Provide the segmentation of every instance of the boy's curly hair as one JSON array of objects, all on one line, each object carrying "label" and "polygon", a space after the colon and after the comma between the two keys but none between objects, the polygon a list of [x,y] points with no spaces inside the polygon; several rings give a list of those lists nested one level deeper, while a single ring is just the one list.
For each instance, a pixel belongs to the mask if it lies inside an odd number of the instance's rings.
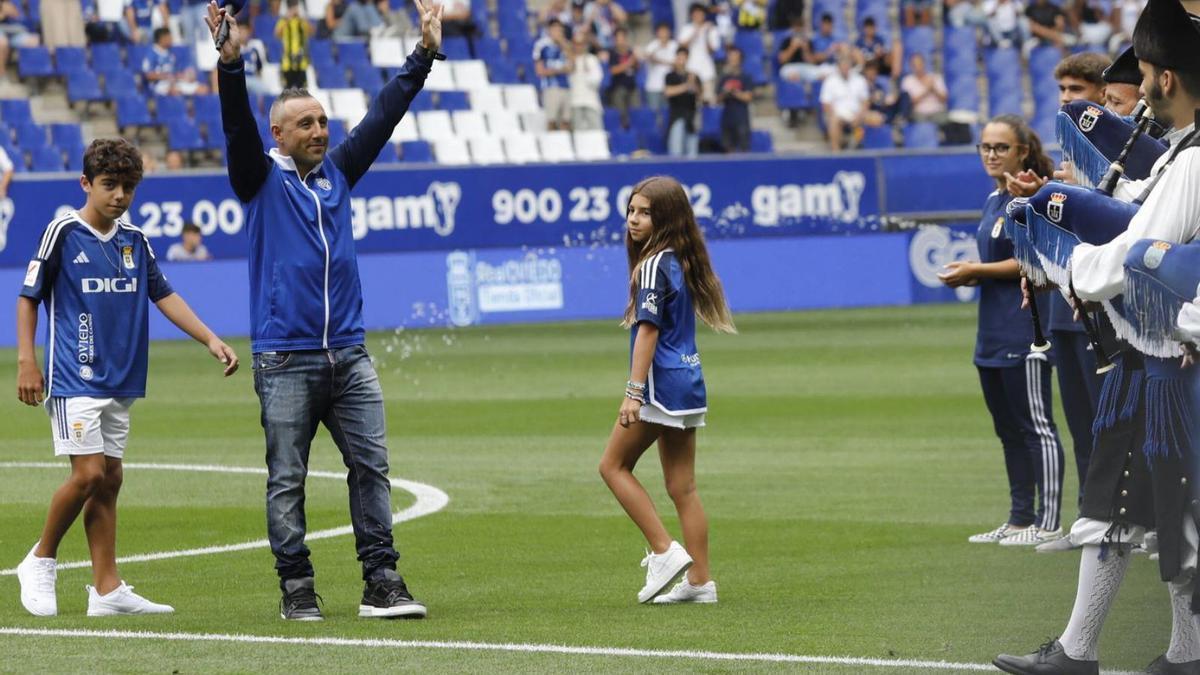
[{"label": "boy's curly hair", "polygon": [[95,139],[85,151],[83,159],[83,174],[90,183],[97,176],[103,174],[112,176],[122,182],[137,185],[143,179],[143,165],[140,151],[133,144],[122,138]]}]

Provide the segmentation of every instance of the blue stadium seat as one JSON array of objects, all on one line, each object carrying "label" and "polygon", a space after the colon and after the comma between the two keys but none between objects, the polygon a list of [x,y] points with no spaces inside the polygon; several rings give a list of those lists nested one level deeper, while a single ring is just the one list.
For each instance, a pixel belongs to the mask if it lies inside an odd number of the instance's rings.
[{"label": "blue stadium seat", "polygon": [[1051,144],[1055,142],[1056,134],[1056,117],[1050,117],[1046,118],[1040,117],[1036,117],[1031,124],[1033,131],[1037,134],[1044,144]]},{"label": "blue stadium seat", "polygon": [[341,42],[337,44],[338,62],[344,66],[349,67],[355,64],[364,63],[370,64],[370,57],[365,43],[361,42]]},{"label": "blue stadium seat", "polygon": [[171,46],[171,52],[175,58],[175,67],[177,71],[182,71],[191,68],[196,68],[195,57],[195,50],[191,45]]},{"label": "blue stadium seat", "polygon": [[49,50],[44,47],[26,47],[17,49],[18,74],[20,78],[43,77],[53,77],[55,73]]},{"label": "blue stadium seat", "polygon": [[614,108],[605,108],[603,111],[603,125],[605,130],[611,133],[623,129],[620,119],[620,111]]},{"label": "blue stadium seat", "polygon": [[259,14],[254,20],[253,25],[253,32],[255,36],[265,41],[267,36],[273,36],[276,25],[280,17],[272,16],[269,12],[265,11]]},{"label": "blue stadium seat", "polygon": [[204,140],[196,124],[189,119],[185,117],[180,119],[175,119],[167,124],[169,150],[192,151],[205,149]]},{"label": "blue stadium seat", "polygon": [[380,69],[369,63],[356,63],[351,66],[351,73],[354,86],[362,89],[367,92],[369,96],[374,96],[383,87],[384,83]]},{"label": "blue stadium seat", "polygon": [[924,149],[935,148],[939,146],[938,129],[934,123],[926,122],[909,124],[903,131],[905,148]]},{"label": "blue stadium seat", "polygon": [[194,118],[198,125],[204,128],[208,140],[215,134],[219,137],[223,145],[222,121],[219,97],[215,94],[193,96],[193,106]]},{"label": "blue stadium seat", "polygon": [[756,153],[772,153],[774,149],[773,146],[773,138],[770,132],[763,130],[751,131],[751,136],[750,151]]},{"label": "blue stadium seat", "polygon": [[1001,87],[993,87],[989,97],[989,117],[1004,114],[1023,115],[1021,92],[1019,88]]},{"label": "blue stadium seat", "polygon": [[274,139],[271,133],[269,122],[265,117],[258,117],[256,119],[261,141],[266,149],[276,147]]},{"label": "blue stadium seat", "polygon": [[465,37],[457,36],[448,36],[443,39],[441,50],[449,59],[458,60],[468,60],[472,58],[468,41]]},{"label": "blue stadium seat", "polygon": [[639,139],[639,146],[652,154],[663,155],[667,154],[667,145],[665,132],[655,131],[639,131],[638,135]]},{"label": "blue stadium seat", "polygon": [[169,125],[174,122],[181,120],[186,120],[188,117],[185,100],[180,97],[159,95],[154,97],[155,103],[155,117],[158,124],[163,125]]},{"label": "blue stadium seat", "polygon": [[56,49],[54,54],[56,67],[56,73],[60,76],[67,76],[68,74],[84,72],[88,71],[87,58],[85,50],[81,47],[75,47],[61,46]]},{"label": "blue stadium seat", "polygon": [[519,84],[520,80],[516,65],[506,58],[500,58],[500,59],[488,62],[489,74],[489,78],[492,83],[499,84]]},{"label": "blue stadium seat", "polygon": [[631,128],[641,133],[663,134],[664,132],[660,116],[656,111],[645,107],[635,107],[630,109],[630,114]]},{"label": "blue stadium seat", "polygon": [[699,132],[700,138],[720,138],[721,132],[720,124],[722,107],[704,105],[701,111],[701,126]]},{"label": "blue stadium seat", "polygon": [[93,71],[103,74],[116,70],[123,69],[120,50],[117,44],[113,43],[97,43],[90,46]]},{"label": "blue stadium seat", "polygon": [[977,111],[980,106],[980,98],[977,81],[973,76],[960,79],[951,80],[948,85],[948,108],[952,110],[968,110]]},{"label": "blue stadium seat", "polygon": [[1029,56],[1029,70],[1031,77],[1036,80],[1043,79],[1053,79],[1053,71],[1064,56],[1063,51],[1053,45],[1042,45],[1033,49]]},{"label": "blue stadium seat", "polygon": [[67,78],[67,97],[70,104],[85,102],[102,101],[107,99],[100,89],[99,81],[94,73],[83,71],[69,74]]},{"label": "blue stadium seat", "polygon": [[386,143],[382,148],[372,164],[386,164],[397,163],[399,160],[395,146],[391,143]]},{"label": "blue stadium seat", "polygon": [[272,35],[265,35],[260,38],[265,48],[268,61],[272,63],[279,63],[282,58],[282,44],[280,40]]},{"label": "blue stadium seat", "polygon": [[673,3],[669,0],[650,0],[649,9],[651,16],[650,26],[654,26],[660,23],[665,23],[671,27],[672,33],[674,33],[675,28]]},{"label": "blue stadium seat", "polygon": [[43,145],[32,149],[30,165],[33,172],[60,172],[65,170],[65,163],[64,156],[61,150],[52,146]]},{"label": "blue stadium seat", "polygon": [[146,58],[152,49],[150,45],[140,44],[132,44],[127,46],[125,55],[126,59],[125,62],[129,70],[135,72],[139,72],[143,71],[143,65]]},{"label": "blue stadium seat", "polygon": [[639,150],[637,133],[631,130],[618,129],[609,132],[609,140],[610,152],[614,155],[618,156],[623,155],[629,155]]},{"label": "blue stadium seat", "polygon": [[45,128],[33,122],[24,122],[14,125],[15,139],[18,146],[24,149],[29,150],[43,146],[49,142]]},{"label": "blue stadium seat", "polygon": [[532,40],[529,34],[529,24],[526,9],[522,8],[518,11],[501,11],[497,16],[500,35],[508,40],[508,46],[507,53],[511,56],[526,50],[518,49],[527,45],[530,48],[526,51],[532,52]]},{"label": "blue stadium seat", "polygon": [[1019,51],[1015,48],[993,48],[985,51],[984,58],[986,75],[990,81],[1009,75],[1015,74],[1019,77],[1021,65]]},{"label": "blue stadium seat", "polygon": [[50,139],[52,144],[68,152],[73,149],[82,149],[84,146],[84,141],[80,125],[71,123],[55,123],[50,125]]},{"label": "blue stadium seat", "polygon": [[916,53],[929,55],[935,50],[935,36],[933,28],[929,26],[917,26],[905,30],[902,34],[902,40],[905,55]]},{"label": "blue stadium seat", "polygon": [[28,171],[24,154],[21,150],[11,144],[0,139],[0,146],[9,157],[13,164],[13,169],[14,173],[24,173]]},{"label": "blue stadium seat", "polygon": [[467,92],[463,91],[446,91],[440,92],[439,109],[450,111],[463,110],[470,110],[470,104]]},{"label": "blue stadium seat", "polygon": [[424,141],[408,141],[400,144],[400,159],[405,162],[424,163],[429,163],[433,162],[433,156],[432,149],[429,143]]},{"label": "blue stadium seat", "polygon": [[314,61],[314,69],[316,74],[317,84],[321,89],[343,89],[349,86],[345,71],[340,65],[331,63],[317,64]]},{"label": "blue stadium seat", "polygon": [[796,110],[809,108],[812,104],[803,84],[780,79],[776,83],[776,105],[781,110]]},{"label": "blue stadium seat", "polygon": [[30,103],[28,99],[0,99],[0,120],[11,126],[15,126],[22,123],[32,123],[32,117]]},{"label": "blue stadium seat", "polygon": [[148,104],[145,98],[137,94],[116,98],[116,121],[119,131],[123,133],[125,129],[133,127],[153,126],[154,122],[148,108]]},{"label": "blue stadium seat", "polygon": [[948,25],[943,32],[943,42],[944,48],[948,51],[959,52],[966,51],[972,53],[977,53],[978,40],[975,29],[967,27],[961,28],[956,28]]},{"label": "blue stadium seat", "polygon": [[311,39],[309,42],[309,55],[311,63],[314,67],[324,65],[331,65],[336,63],[333,54],[332,41],[325,39]]},{"label": "blue stadium seat", "polygon": [[79,151],[81,152],[73,153],[66,151],[66,160],[67,170],[76,173],[82,173],[83,169],[83,150]]},{"label": "blue stadium seat", "polygon": [[482,36],[475,40],[476,57],[490,63],[504,58],[504,54],[502,46],[499,40],[490,36]]},{"label": "blue stadium seat", "polygon": [[136,77],[129,71],[122,69],[106,72],[104,78],[104,86],[107,98],[114,99],[137,95],[139,94],[138,82]]},{"label": "blue stadium seat", "polygon": [[864,134],[861,145],[862,149],[890,149],[895,147],[892,129],[890,126],[869,126],[864,128]]},{"label": "blue stadium seat", "polygon": [[345,139],[348,134],[345,121],[341,119],[331,118],[328,122],[328,130],[329,136],[328,147],[333,148],[341,144]]}]

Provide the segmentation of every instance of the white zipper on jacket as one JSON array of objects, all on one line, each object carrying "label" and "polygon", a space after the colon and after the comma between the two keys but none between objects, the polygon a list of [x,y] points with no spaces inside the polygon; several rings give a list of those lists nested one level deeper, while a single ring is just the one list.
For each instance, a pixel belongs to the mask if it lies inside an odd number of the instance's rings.
[{"label": "white zipper on jacket", "polygon": [[323,219],[321,213],[321,204],[317,195],[307,184],[305,177],[301,177],[297,168],[296,174],[307,192],[312,196],[317,209],[318,229],[325,251],[324,282],[324,325],[322,341],[322,349],[328,349],[328,333],[330,313],[329,298],[329,272],[330,252],[328,243],[323,228]]}]

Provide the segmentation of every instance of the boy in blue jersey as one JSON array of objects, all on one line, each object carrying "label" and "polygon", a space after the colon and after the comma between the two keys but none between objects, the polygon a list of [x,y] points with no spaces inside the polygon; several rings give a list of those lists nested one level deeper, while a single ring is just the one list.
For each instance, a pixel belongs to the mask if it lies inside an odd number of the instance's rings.
[{"label": "boy in blue jersey", "polygon": [[548,126],[551,130],[568,128],[570,107],[569,84],[568,77],[572,70],[569,56],[571,52],[563,24],[557,19],[550,19],[544,33],[533,46],[533,58],[535,70],[539,80]]},{"label": "boy in blue jersey", "polygon": [[[47,616],[58,614],[55,587],[57,546],[82,510],[92,563],[94,586],[88,586],[88,616],[174,612],[170,606],[147,601],[121,580],[116,567],[116,502],[122,482],[122,459],[129,427],[129,409],[145,392],[148,347],[148,301],[225,365],[226,377],[238,369],[237,354],[206,327],[160,273],[146,235],[121,217],[128,209],[143,172],[140,151],[123,139],[94,140],[84,155],[81,185],[87,196],[86,206],[50,222],[29,265],[17,305],[18,398],[31,407],[44,403],[50,415],[56,455],[70,456],[71,474],[53,496],[41,538],[18,567],[22,604],[32,615]],[[34,343],[38,303],[45,303],[49,325],[45,358],[46,377],[36,364]]]}]

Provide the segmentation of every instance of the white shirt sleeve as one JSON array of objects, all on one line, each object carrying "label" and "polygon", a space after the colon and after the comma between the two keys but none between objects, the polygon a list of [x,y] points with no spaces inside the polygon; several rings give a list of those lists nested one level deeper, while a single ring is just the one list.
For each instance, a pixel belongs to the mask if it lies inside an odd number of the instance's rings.
[{"label": "white shirt sleeve", "polygon": [[1190,148],[1182,151],[1166,171],[1150,196],[1132,219],[1127,230],[1108,243],[1098,246],[1079,244],[1075,249],[1071,262],[1071,273],[1076,293],[1083,299],[1091,301],[1108,300],[1123,292],[1125,279],[1124,262],[1130,246],[1141,239],[1157,239],[1175,243],[1186,243],[1195,239],[1200,226],[1200,148]]},{"label": "white shirt sleeve", "polygon": [[1130,203],[1139,197],[1144,190],[1150,179],[1130,180],[1122,178],[1114,189],[1113,193],[1113,197],[1124,202]]},{"label": "white shirt sleeve", "polygon": [[1196,304],[1200,301],[1200,296],[1191,302],[1184,305],[1178,314],[1177,325],[1182,332],[1189,336],[1195,342],[1200,342],[1200,305]]},{"label": "white shirt sleeve", "polygon": [[0,174],[6,173],[14,168],[14,165],[6,152],[3,148],[0,148]]}]

